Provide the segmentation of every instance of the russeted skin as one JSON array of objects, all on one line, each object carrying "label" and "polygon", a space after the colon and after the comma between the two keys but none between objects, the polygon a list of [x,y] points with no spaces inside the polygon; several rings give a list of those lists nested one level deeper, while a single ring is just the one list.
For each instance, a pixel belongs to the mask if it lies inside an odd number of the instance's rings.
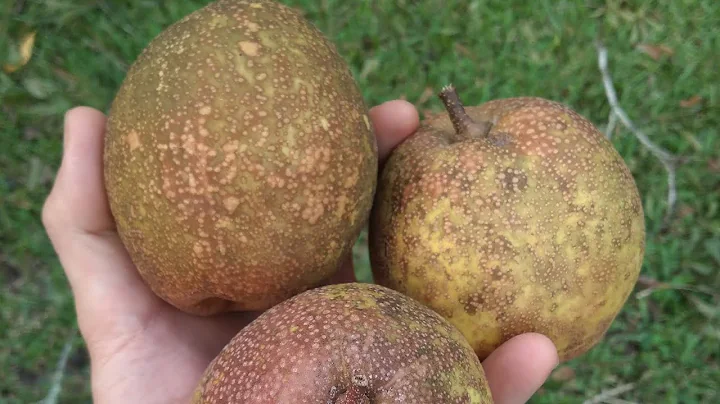
[{"label": "russeted skin", "polygon": [[334,273],[350,250],[369,214],[377,180],[377,146],[364,101],[347,66],[332,44],[295,10],[270,0],[219,0],[199,10],[161,32],[137,58],[114,101],[108,121],[105,154],[105,178],[110,205],[119,233],[140,273],[155,293],[183,311],[205,315],[234,310],[262,310],[316,285]]},{"label": "russeted skin", "polygon": [[627,299],[639,275],[645,248],[645,229],[642,205],[633,177],[612,144],[586,119],[563,104],[539,98],[522,97],[496,100],[464,109],[475,122],[487,121],[492,125],[487,136],[465,136],[457,134],[447,113],[439,114],[426,119],[417,133],[398,147],[389,158],[381,177],[371,219],[370,239],[371,261],[377,282],[417,299],[438,312],[462,331],[482,360],[507,339],[524,332],[540,332],[553,340],[563,362],[586,352],[601,339]]},{"label": "russeted skin", "polygon": [[[418,404],[491,403],[492,399],[482,366],[473,350],[457,329],[436,313],[404,295],[379,285],[356,283],[349,283],[322,287],[302,293],[268,310],[232,339],[206,370],[194,394],[192,404],[351,404],[386,404],[409,403]],[[362,380],[364,389],[355,389],[357,380]]]}]

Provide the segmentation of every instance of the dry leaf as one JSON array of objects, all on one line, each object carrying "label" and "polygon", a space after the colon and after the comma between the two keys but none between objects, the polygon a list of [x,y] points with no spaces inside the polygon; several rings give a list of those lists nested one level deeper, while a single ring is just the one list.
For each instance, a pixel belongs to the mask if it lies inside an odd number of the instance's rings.
[{"label": "dry leaf", "polygon": [[26,140],[31,141],[35,140],[39,138],[41,133],[38,129],[30,127],[26,127],[23,132],[23,138]]},{"label": "dry leaf", "polygon": [[646,54],[655,60],[659,60],[663,55],[672,56],[675,52],[669,47],[665,45],[645,44],[641,44],[637,46],[637,49]]},{"label": "dry leaf", "polygon": [[380,65],[380,61],[377,59],[369,59],[367,60],[366,60],[360,73],[360,78],[365,79],[372,73],[376,70],[377,70]]},{"label": "dry leaf", "polygon": [[693,133],[686,131],[682,131],[682,135],[692,146],[696,151],[699,151],[703,149],[703,145],[702,144]]},{"label": "dry leaf", "polygon": [[708,163],[708,167],[712,173],[720,173],[720,159],[711,159]]},{"label": "dry leaf", "polygon": [[45,80],[38,77],[28,77],[23,80],[23,84],[26,91],[31,95],[36,98],[41,99],[46,99],[54,92],[55,88],[53,82],[49,80]]},{"label": "dry leaf", "polygon": [[13,64],[8,64],[4,65],[4,69],[6,73],[11,73],[16,71],[27,64],[31,58],[36,36],[36,32],[32,32],[27,34],[21,39],[20,44],[19,50],[20,56],[20,60]]},{"label": "dry leaf", "polygon": [[472,57],[473,55],[471,51],[465,46],[459,43],[456,43],[455,46],[455,50],[459,53],[467,57]]},{"label": "dry leaf", "polygon": [[677,216],[680,218],[685,218],[685,217],[693,215],[695,213],[695,209],[689,205],[685,204],[680,204],[677,209]]},{"label": "dry leaf", "polygon": [[698,95],[695,95],[687,99],[683,100],[680,101],[680,106],[684,108],[690,108],[695,106],[698,104],[702,101],[702,97]]},{"label": "dry leaf", "polygon": [[566,382],[574,379],[576,375],[575,371],[573,368],[566,366],[557,368],[552,374],[550,378],[554,381],[562,382]]},{"label": "dry leaf", "polygon": [[53,70],[57,76],[70,85],[74,86],[77,82],[77,78],[70,73],[65,70],[55,67],[57,68],[53,68]]},{"label": "dry leaf", "polygon": [[425,89],[416,102],[416,105],[421,105],[427,102],[434,94],[434,90],[430,87],[426,87]]}]

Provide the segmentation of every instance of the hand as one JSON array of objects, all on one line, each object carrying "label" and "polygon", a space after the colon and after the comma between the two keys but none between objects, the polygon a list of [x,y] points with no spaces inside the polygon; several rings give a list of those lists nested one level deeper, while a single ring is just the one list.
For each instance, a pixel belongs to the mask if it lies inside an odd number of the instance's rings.
[{"label": "hand", "polygon": [[[105,117],[101,112],[88,108],[80,107],[67,112],[65,124],[63,160],[53,188],[43,208],[43,222],[68,278],[74,295],[79,327],[90,354],[93,401],[99,404],[127,402],[158,403],[188,402],[193,389],[208,364],[235,334],[256,317],[257,313],[239,313],[210,318],[197,317],[180,312],[154,295],[139,276],[117,234],[105,194],[102,163]],[[483,364],[494,396],[497,403],[521,403],[527,401],[542,384],[558,362],[554,345],[545,337],[535,334],[525,334],[512,339],[495,351]],[[372,109],[371,118],[376,129],[381,161],[386,158],[390,151],[418,127],[418,116],[414,106],[403,101],[392,101]],[[333,281],[353,280],[352,267],[349,261]]]}]

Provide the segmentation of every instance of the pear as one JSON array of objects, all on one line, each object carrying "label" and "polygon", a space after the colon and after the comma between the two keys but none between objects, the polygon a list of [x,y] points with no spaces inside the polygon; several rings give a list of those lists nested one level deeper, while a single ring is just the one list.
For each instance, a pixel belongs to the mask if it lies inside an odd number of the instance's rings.
[{"label": "pear", "polygon": [[482,360],[501,344],[517,334],[532,332],[544,334],[554,342],[562,362],[583,354],[600,341],[623,306],[637,281],[645,251],[645,225],[642,205],[634,179],[620,155],[592,123],[562,103],[536,97],[518,97],[492,100],[479,106],[464,108],[455,89],[449,85],[439,94],[448,112],[426,118],[417,132],[396,148],[383,169],[372,214],[369,240],[372,267],[377,282],[412,297],[444,316],[463,333]]},{"label": "pear", "polygon": [[295,10],[273,0],[219,0],[193,13],[164,30],[146,48],[131,67],[111,107],[107,129],[104,162],[108,200],[122,240],[144,280],[156,294],[182,311],[202,315],[231,311],[264,310],[296,294],[320,284],[333,275],[350,252],[370,213],[377,177],[377,147],[366,106],[352,74],[332,43]]},{"label": "pear", "polygon": [[475,353],[459,331],[439,315],[421,304],[395,291],[378,285],[359,283],[349,283],[320,287],[300,294],[268,310],[232,339],[206,369],[195,391],[192,404],[259,403],[296,404],[375,404],[412,403],[417,404],[492,403],[491,396],[483,368]]}]

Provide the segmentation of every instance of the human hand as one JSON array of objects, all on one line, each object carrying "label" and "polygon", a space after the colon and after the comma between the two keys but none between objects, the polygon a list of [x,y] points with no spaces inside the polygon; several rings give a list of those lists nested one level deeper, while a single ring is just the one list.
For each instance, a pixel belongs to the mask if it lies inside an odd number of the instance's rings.
[{"label": "human hand", "polygon": [[[64,268],[74,295],[79,327],[90,354],[93,402],[100,404],[127,402],[139,402],[152,404],[189,402],[192,391],[209,363],[235,334],[256,317],[258,313],[235,313],[212,317],[199,317],[183,313],[157,297],[142,280],[117,234],[106,196],[103,180],[103,144],[106,118],[100,111],[80,106],[68,112],[65,123],[63,159],[54,186],[44,205],[42,217],[46,230]],[[512,339],[496,350],[483,364],[496,403],[521,403],[527,401],[542,384],[557,363],[556,349],[547,338],[536,334],[525,334]],[[371,110],[371,118],[376,131],[380,160],[384,160],[393,148],[418,127],[418,116],[414,106],[403,101],[390,101]],[[331,283],[355,280],[349,259]]]}]

